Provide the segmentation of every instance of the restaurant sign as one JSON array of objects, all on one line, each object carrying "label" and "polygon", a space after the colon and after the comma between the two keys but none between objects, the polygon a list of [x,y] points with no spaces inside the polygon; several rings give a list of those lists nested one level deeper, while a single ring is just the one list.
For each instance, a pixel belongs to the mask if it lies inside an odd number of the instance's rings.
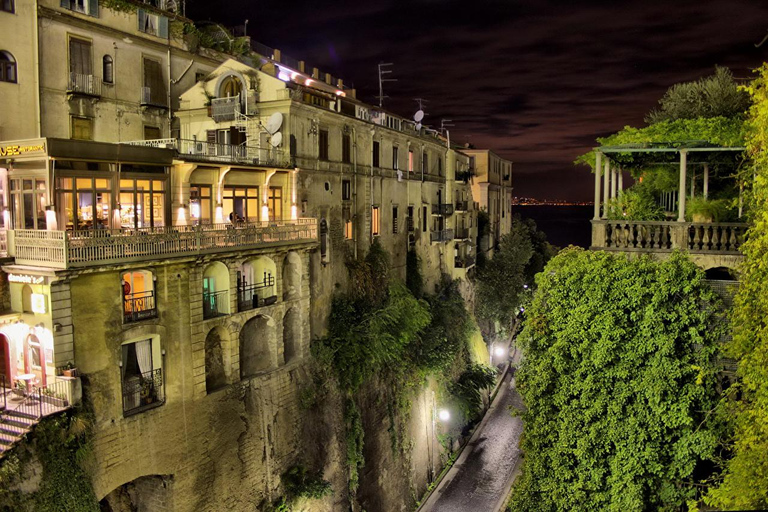
[{"label": "restaurant sign", "polygon": [[44,142],[39,144],[23,145],[16,145],[0,146],[0,157],[20,156],[33,153],[45,152],[45,146]]},{"label": "restaurant sign", "polygon": [[9,273],[8,276],[8,281],[13,283],[34,284],[46,284],[45,281],[46,280],[45,276],[36,276],[24,274],[17,274]]}]

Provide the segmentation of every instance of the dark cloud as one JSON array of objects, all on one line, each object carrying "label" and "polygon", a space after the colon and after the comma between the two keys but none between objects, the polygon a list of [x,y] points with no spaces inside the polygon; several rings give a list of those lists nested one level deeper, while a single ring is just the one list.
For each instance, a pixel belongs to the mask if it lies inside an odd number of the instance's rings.
[{"label": "dark cloud", "polygon": [[[768,30],[768,3],[747,0],[695,1],[684,0],[620,2],[608,1],[574,2],[570,0],[480,0],[475,2],[426,0],[371,2],[329,0],[325,2],[232,0],[215,12],[216,20],[229,25],[242,24],[247,17],[250,37],[333,74],[356,86],[360,99],[373,102],[378,90],[375,67],[381,61],[392,62],[398,82],[387,84],[388,107],[408,117],[416,108],[415,97],[427,98],[428,123],[439,126],[441,118],[453,119],[452,139],[470,142],[479,147],[488,147],[513,160],[517,194],[553,198],[582,199],[591,197],[592,181],[587,171],[573,167],[573,159],[593,146],[596,139],[629,125],[639,125],[670,85],[711,73],[715,65],[729,66],[738,77],[745,77],[768,56],[768,47],[754,48]],[[211,18],[210,2],[188,0],[188,15],[198,20]]]}]

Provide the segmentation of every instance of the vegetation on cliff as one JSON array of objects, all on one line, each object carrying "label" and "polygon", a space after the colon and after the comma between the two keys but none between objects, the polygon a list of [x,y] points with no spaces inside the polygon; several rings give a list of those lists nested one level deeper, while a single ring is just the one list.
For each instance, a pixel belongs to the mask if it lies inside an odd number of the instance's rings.
[{"label": "vegetation on cliff", "polygon": [[537,277],[538,291],[527,311],[526,327],[518,337],[525,355],[517,383],[526,405],[523,473],[513,491],[512,510],[677,510],[689,500],[698,498],[701,481],[710,475],[725,426],[716,408],[719,401],[716,357],[722,328],[715,307],[719,299],[704,281],[704,273],[680,253],[663,262],[570,248],[557,255]]}]

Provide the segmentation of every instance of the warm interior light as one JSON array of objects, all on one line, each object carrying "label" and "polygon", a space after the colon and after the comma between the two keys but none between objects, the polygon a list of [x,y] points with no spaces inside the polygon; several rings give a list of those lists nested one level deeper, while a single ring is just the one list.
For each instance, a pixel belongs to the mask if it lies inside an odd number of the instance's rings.
[{"label": "warm interior light", "polygon": [[186,208],[184,206],[180,206],[177,211],[177,215],[176,224],[178,226],[186,226],[187,224]]},{"label": "warm interior light", "polygon": [[47,230],[58,230],[56,214],[53,209],[47,209],[45,212]]},{"label": "warm interior light", "polygon": [[215,213],[215,222],[218,224],[223,224],[224,222],[223,207],[220,203],[216,208]]},{"label": "warm interior light", "polygon": [[296,205],[295,204],[291,206],[291,219],[293,220],[297,220],[298,218],[298,210]]},{"label": "warm interior light", "polygon": [[269,209],[267,205],[263,205],[262,207],[261,218],[262,221],[268,221],[269,219]]}]

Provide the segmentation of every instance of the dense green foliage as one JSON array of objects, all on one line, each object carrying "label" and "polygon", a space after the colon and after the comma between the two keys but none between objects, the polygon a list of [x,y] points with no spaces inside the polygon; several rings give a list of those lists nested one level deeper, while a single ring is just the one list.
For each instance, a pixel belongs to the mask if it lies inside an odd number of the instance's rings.
[{"label": "dense green foliage", "polygon": [[765,320],[768,316],[768,206],[768,65],[763,64],[757,79],[748,88],[754,103],[749,112],[747,143],[755,174],[752,193],[751,227],[746,242],[741,246],[746,259],[741,269],[740,288],[735,300],[732,322],[734,339],[727,348],[730,356],[738,358],[739,384],[732,388],[730,407],[734,420],[735,434],[731,447],[734,455],[727,465],[723,480],[719,487],[711,492],[706,501],[720,507],[746,509],[768,508],[768,325]]},{"label": "dense green foliage", "polygon": [[535,274],[542,270],[546,262],[554,252],[551,246],[547,243],[545,234],[539,231],[531,219],[521,220],[519,216],[514,216],[510,232],[502,237],[493,258],[485,264],[483,268],[478,270],[476,294],[477,301],[476,310],[478,317],[487,320],[500,322],[503,327],[509,325],[516,309],[521,305],[524,285],[533,286]]},{"label": "dense green foliage", "polygon": [[479,364],[471,364],[467,368],[459,377],[456,382],[452,383],[448,386],[448,390],[454,398],[454,401],[464,416],[469,419],[476,417],[481,410],[483,405],[482,396],[482,390],[489,389],[495,382],[496,370],[487,366]]},{"label": "dense green foliage", "polygon": [[421,262],[417,252],[413,247],[407,252],[406,263],[406,288],[417,298],[422,298],[424,285],[422,275],[420,271]]},{"label": "dense green foliage", "polygon": [[332,494],[331,484],[323,479],[320,475],[310,472],[303,466],[297,465],[292,467],[282,476],[282,480],[285,487],[286,494],[291,500],[303,498],[310,499],[318,499]]},{"label": "dense green foliage", "polygon": [[749,95],[738,87],[729,69],[717,66],[713,75],[691,82],[676,84],[669,88],[665,94],[659,101],[660,107],[650,112],[646,118],[648,124],[685,119],[724,117],[728,118],[743,116],[749,107]]},{"label": "dense green foliage", "polygon": [[716,356],[721,330],[716,314],[717,297],[705,282],[703,272],[678,252],[663,264],[646,257],[635,258],[570,248],[557,255],[537,277],[538,291],[528,309],[525,329],[518,337],[525,355],[517,383],[526,404],[523,475],[515,485],[511,510],[542,511],[580,511],[677,510],[696,495],[696,483],[710,473],[707,464],[715,457],[722,428],[717,414],[710,414],[718,402]]}]

